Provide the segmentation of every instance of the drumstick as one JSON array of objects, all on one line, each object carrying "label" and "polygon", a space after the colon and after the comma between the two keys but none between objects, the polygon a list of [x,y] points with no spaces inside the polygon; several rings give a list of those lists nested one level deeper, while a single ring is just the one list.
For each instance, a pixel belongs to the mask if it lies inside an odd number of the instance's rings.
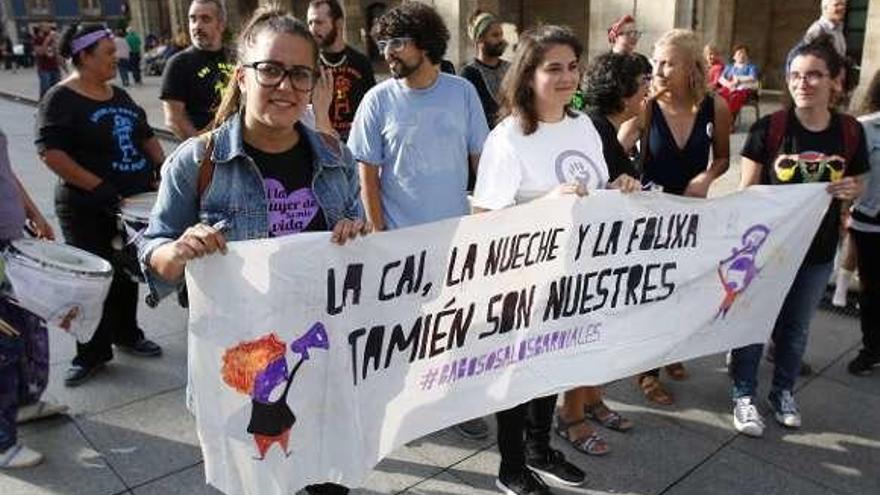
[{"label": "drumstick", "polygon": [[211,227],[219,232],[224,232],[228,230],[229,226],[229,224],[226,219],[223,219],[213,224]]},{"label": "drumstick", "polygon": [[8,336],[13,337],[17,337],[21,334],[14,328],[1,318],[0,319],[0,332]]}]

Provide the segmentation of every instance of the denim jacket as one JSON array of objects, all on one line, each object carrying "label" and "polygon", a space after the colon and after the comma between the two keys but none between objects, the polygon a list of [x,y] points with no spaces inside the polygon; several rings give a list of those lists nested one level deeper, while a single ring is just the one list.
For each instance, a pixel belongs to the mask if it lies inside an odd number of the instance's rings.
[{"label": "denim jacket", "polygon": [[880,111],[872,114],[864,116],[859,119],[862,123],[865,132],[869,155],[870,172],[866,184],[865,192],[856,202],[855,208],[866,215],[874,218],[880,211]]},{"label": "denim jacket", "polygon": [[[168,158],[162,168],[162,176],[157,199],[151,214],[149,224],[139,244],[139,258],[151,293],[149,299],[155,302],[171,293],[181,285],[182,281],[168,282],[157,275],[149,267],[150,256],[157,247],[177,239],[187,228],[199,222],[212,225],[224,220],[226,230],[224,234],[228,241],[268,238],[268,208],[263,179],[255,163],[244,151],[241,116],[236,114],[215,131],[212,157],[215,165],[211,182],[196,205],[199,169],[205,150],[206,140],[202,138],[191,138],[180,145]],[[300,134],[310,142],[314,159],[312,189],[325,216],[326,224],[331,228],[341,219],[359,219],[364,217],[359,194],[359,183],[354,160],[348,148],[335,139],[312,130],[301,124],[296,124]]]}]

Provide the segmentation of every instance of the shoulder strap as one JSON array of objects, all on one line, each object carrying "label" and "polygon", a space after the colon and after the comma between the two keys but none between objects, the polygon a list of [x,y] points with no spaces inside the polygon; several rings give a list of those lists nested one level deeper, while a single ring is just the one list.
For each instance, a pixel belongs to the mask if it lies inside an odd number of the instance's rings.
[{"label": "shoulder strap", "polygon": [[645,164],[648,160],[650,145],[649,139],[652,122],[654,99],[649,99],[646,104],[645,109],[645,119],[641,132],[639,154],[638,158],[639,172],[643,174],[645,173]]},{"label": "shoulder strap", "polygon": [[860,136],[859,128],[861,125],[855,118],[847,114],[840,114],[843,135],[844,157],[848,166],[855,155],[859,146]]},{"label": "shoulder strap", "polygon": [[204,154],[199,164],[197,188],[197,203],[200,203],[202,197],[212,182],[215,164],[212,157],[214,146],[214,133],[210,131],[207,135],[207,141],[205,147]]},{"label": "shoulder strap", "polygon": [[777,153],[781,146],[786,131],[788,120],[788,110],[783,109],[776,112],[771,115],[766,144],[766,151],[772,160],[773,155]]},{"label": "shoulder strap", "polygon": [[710,148],[713,147],[715,129],[717,129],[716,122],[715,102],[714,97],[712,92],[706,96],[701,104],[701,111],[704,111],[706,114],[707,123],[711,123],[713,130],[712,136],[709,136]]}]

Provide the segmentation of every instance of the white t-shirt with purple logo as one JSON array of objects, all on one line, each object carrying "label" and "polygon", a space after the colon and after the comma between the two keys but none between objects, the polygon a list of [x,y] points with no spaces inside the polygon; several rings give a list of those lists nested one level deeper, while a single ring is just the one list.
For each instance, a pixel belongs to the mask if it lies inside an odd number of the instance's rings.
[{"label": "white t-shirt with purple logo", "polygon": [[484,209],[495,210],[532,201],[564,183],[582,183],[589,190],[605,188],[609,179],[608,167],[604,159],[601,137],[587,115],[579,113],[575,117],[567,116],[557,123],[539,123],[537,130],[528,136],[523,134],[519,121],[514,117],[507,117],[492,130],[485,143],[479,164],[478,175],[473,197],[473,206]]}]

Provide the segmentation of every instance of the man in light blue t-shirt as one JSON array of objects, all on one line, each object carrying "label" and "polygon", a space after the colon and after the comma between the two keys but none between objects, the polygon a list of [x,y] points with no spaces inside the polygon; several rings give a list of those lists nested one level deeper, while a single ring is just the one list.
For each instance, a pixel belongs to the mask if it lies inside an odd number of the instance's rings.
[{"label": "man in light blue t-shirt", "polygon": [[388,12],[379,19],[374,28],[375,39],[388,63],[393,77],[374,87],[365,96],[355,116],[348,144],[359,163],[367,219],[379,230],[400,228],[469,214],[466,192],[469,166],[475,170],[488,128],[479,98],[471,83],[460,77],[440,73],[438,66],[446,49],[449,33],[439,15],[428,5],[413,2],[404,4]]},{"label": "man in light blue t-shirt", "polygon": [[[440,73],[439,65],[446,50],[449,33],[441,18],[434,9],[422,3],[411,2],[392,9],[377,20],[372,31],[380,51],[388,62],[393,77],[368,91],[356,113],[347,144],[359,164],[363,201],[368,219],[377,230],[396,229],[470,214],[467,199],[468,166],[475,172],[488,128],[477,92],[469,81],[453,75]],[[481,417],[456,425],[456,431],[469,438],[481,439],[488,437],[489,427]]]}]

